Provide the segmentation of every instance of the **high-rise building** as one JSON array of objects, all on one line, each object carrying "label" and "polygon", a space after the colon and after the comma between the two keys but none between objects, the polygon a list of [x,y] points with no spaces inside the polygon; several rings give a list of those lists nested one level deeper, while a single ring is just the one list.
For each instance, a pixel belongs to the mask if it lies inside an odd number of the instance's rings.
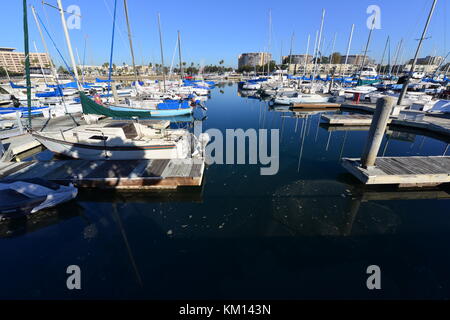
[{"label": "high-rise building", "polygon": [[[444,57],[440,56],[427,56],[424,58],[418,58],[416,64],[419,65],[430,65],[437,66],[441,64],[441,63],[444,59]],[[413,59],[412,59],[407,63],[410,65],[412,65]]]},{"label": "high-rise building", "polygon": [[[374,60],[367,56],[364,59],[364,55],[358,55],[360,54],[356,55],[349,55],[348,57],[347,64],[352,65],[359,65],[363,64],[363,58],[364,60],[364,65],[374,64]],[[341,60],[340,63],[343,64],[345,63],[346,57],[347,56],[341,56]]]},{"label": "high-rise building", "polygon": [[283,63],[288,64],[305,64],[305,59],[306,61],[306,63],[312,63],[313,59],[313,55],[297,54],[293,55],[283,56]]},{"label": "high-rise building", "polygon": [[272,60],[272,56],[270,53],[262,52],[259,52],[255,53],[244,53],[240,55],[239,54],[238,63],[238,68],[241,68],[245,66],[251,66],[251,67],[264,65],[268,63]]},{"label": "high-rise building", "polygon": [[[8,70],[9,72],[24,73],[25,58],[25,54],[22,52],[16,52],[14,48],[10,48],[0,47],[0,66]],[[44,68],[50,68],[50,61],[49,56],[45,53],[30,53],[30,67],[35,68],[40,68],[41,66]]]}]

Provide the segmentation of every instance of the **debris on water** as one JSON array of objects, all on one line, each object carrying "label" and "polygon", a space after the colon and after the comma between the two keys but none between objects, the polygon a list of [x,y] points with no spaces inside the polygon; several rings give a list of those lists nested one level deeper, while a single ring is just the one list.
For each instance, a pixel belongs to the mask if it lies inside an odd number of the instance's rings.
[{"label": "debris on water", "polygon": [[345,194],[341,194],[341,197],[344,198],[346,197]]},{"label": "debris on water", "polygon": [[173,231],[172,230],[168,230],[167,233],[167,235],[172,235],[173,233]]},{"label": "debris on water", "polygon": [[184,228],[188,227],[188,225],[183,225],[180,227]]},{"label": "debris on water", "polygon": [[192,215],[189,215],[189,219],[193,218],[192,217]]}]

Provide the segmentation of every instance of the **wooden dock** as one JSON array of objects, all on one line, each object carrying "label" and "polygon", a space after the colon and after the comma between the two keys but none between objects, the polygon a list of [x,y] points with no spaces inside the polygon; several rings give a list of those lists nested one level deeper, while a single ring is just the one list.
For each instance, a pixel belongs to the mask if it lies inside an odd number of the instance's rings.
[{"label": "wooden dock", "polygon": [[297,104],[292,104],[291,107],[293,109],[307,109],[314,110],[333,109],[337,109],[341,107],[341,104],[335,103],[299,103]]},{"label": "wooden dock", "polygon": [[0,182],[7,182],[37,178],[44,178],[57,183],[67,184],[72,182],[76,187],[85,188],[116,189],[129,190],[174,189],[184,186],[201,186],[205,167],[204,161],[200,159],[173,159],[169,160],[129,160],[123,161],[101,160],[97,161],[77,160],[33,161],[4,163],[0,169]]},{"label": "wooden dock", "polygon": [[417,186],[438,185],[446,183],[450,183],[450,157],[424,157],[381,157],[376,159],[375,166],[366,169],[361,166],[361,159],[342,158],[342,163],[345,168],[362,182],[369,185],[383,185],[390,184],[404,186]]},{"label": "wooden dock", "polygon": [[403,120],[397,119],[393,119],[392,124],[411,128],[424,130],[432,132],[441,135],[445,136],[450,137],[450,119],[445,118],[441,118],[433,116],[425,116],[422,121]]},{"label": "wooden dock", "polygon": [[[323,119],[325,123],[332,125],[355,126],[370,126],[373,118],[371,115],[367,115],[355,114],[351,115],[337,114],[322,114],[321,118]],[[388,121],[390,122],[393,120],[391,119]]]}]

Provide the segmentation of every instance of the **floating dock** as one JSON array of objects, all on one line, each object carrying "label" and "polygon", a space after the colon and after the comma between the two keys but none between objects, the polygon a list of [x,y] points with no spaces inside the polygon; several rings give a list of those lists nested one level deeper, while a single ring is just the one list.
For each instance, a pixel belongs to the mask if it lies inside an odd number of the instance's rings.
[{"label": "floating dock", "polygon": [[[354,115],[332,114],[333,115],[326,114],[322,114],[321,118],[323,119],[325,123],[327,123],[331,125],[354,126],[370,126],[373,118],[371,115],[360,115],[356,114]],[[389,122],[392,120],[390,118]]]},{"label": "floating dock", "polygon": [[128,190],[174,189],[185,186],[193,187],[202,185],[205,164],[202,159],[191,158],[187,159],[153,160],[128,160],[124,161],[102,160],[95,161],[81,160],[30,161],[5,163],[0,169],[0,182],[10,182],[27,179],[42,178],[58,183],[65,184],[71,183],[80,188],[94,188]]},{"label": "floating dock", "polygon": [[450,157],[428,157],[425,156],[421,157],[380,157],[376,159],[375,166],[366,169],[361,166],[361,159],[342,158],[342,163],[345,168],[362,182],[369,185],[385,185],[390,184],[404,186],[419,186],[438,185],[446,183],[450,183]]},{"label": "floating dock", "polygon": [[[450,137],[450,119],[442,118],[435,116],[425,115],[422,120],[417,120],[401,119],[392,117],[388,120],[388,124],[415,129],[424,130],[442,136]],[[324,114],[320,116],[326,124],[338,126],[370,126],[372,121],[372,115],[352,114],[353,115],[332,114]]]},{"label": "floating dock", "polygon": [[293,104],[292,103],[291,108],[296,109],[309,109],[313,110],[332,109],[337,109],[341,107],[341,104],[335,103],[296,103],[298,104]]}]

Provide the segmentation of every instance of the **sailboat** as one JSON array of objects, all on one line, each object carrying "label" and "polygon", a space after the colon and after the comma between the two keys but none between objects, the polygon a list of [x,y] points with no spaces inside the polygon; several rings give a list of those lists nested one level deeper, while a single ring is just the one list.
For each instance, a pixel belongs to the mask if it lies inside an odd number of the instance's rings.
[{"label": "sailboat", "polygon": [[[207,134],[201,134],[197,137],[185,129],[168,129],[167,126],[147,125],[142,123],[126,121],[109,121],[104,123],[83,125],[63,131],[53,132],[32,132],[33,137],[40,142],[48,149],[55,153],[78,159],[91,160],[123,160],[146,159],[182,159],[192,157],[202,157],[204,149],[210,138]],[[76,81],[78,85],[80,98],[84,114],[98,114],[116,118],[149,117],[161,115],[171,115],[174,111],[189,112],[193,107],[185,104],[176,102],[166,106],[166,110],[160,103],[154,110],[124,107],[124,110],[118,110],[118,105],[105,106],[90,99],[83,91],[78,83],[77,72],[75,71]],[[61,0],[58,0],[58,6],[60,11],[63,28],[66,36],[66,40],[74,71],[76,66],[73,54],[62,7]],[[177,108],[173,108],[175,104],[179,104]]]},{"label": "sailboat", "polygon": [[208,136],[203,134],[197,139],[189,131],[182,129],[169,129],[165,127],[158,127],[135,122],[123,122],[119,121],[93,125],[82,125],[65,131],[51,132],[34,132],[33,136],[52,152],[77,159],[90,160],[123,160],[146,159],[181,159],[193,157],[197,154],[203,154],[202,149],[205,142],[209,141]]},{"label": "sailboat", "polygon": [[171,117],[175,116],[188,115],[193,113],[193,105],[192,107],[188,101],[178,101],[172,100],[155,104],[151,102],[146,103],[145,100],[141,101],[132,101],[128,100],[128,103],[122,104],[103,105],[96,102],[91,99],[84,93],[80,92],[80,97],[83,113],[88,114],[103,115],[108,117],[117,118],[131,118],[135,117],[140,118],[165,117]]}]

